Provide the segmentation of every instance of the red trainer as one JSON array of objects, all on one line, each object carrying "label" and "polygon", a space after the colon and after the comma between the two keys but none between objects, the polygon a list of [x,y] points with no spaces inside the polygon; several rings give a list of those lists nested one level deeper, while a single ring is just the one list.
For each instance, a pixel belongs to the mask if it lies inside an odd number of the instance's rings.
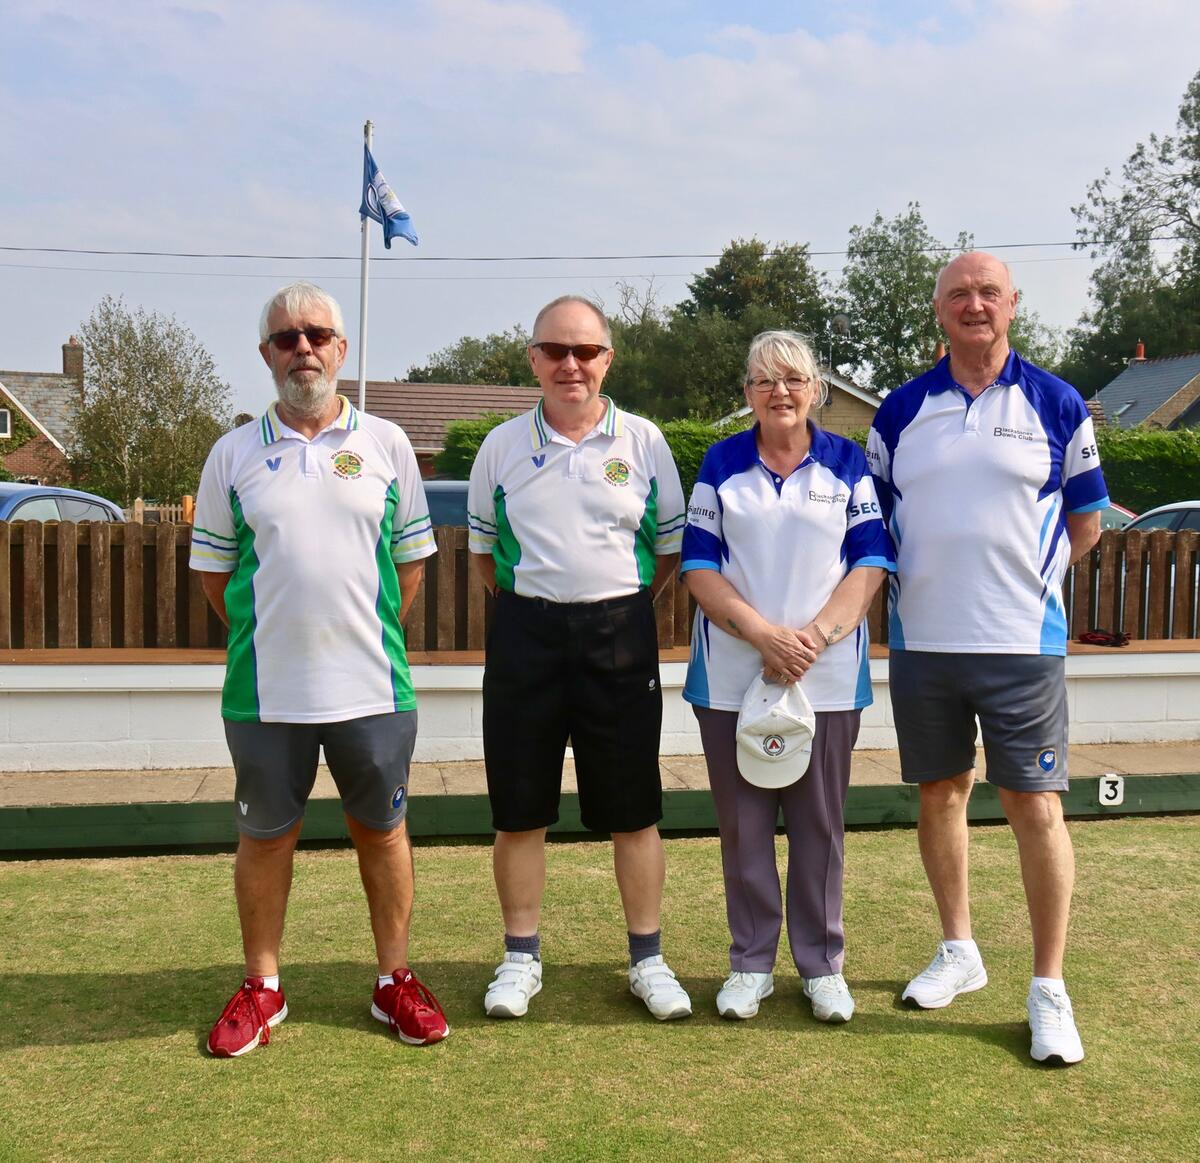
[{"label": "red trainer", "polygon": [[414,1045],[432,1044],[446,1038],[450,1032],[442,1007],[430,991],[406,967],[393,971],[394,984],[375,987],[371,1012],[378,1021],[388,1024],[404,1042]]},{"label": "red trainer", "polygon": [[287,1015],[287,1004],[282,991],[264,988],[262,977],[248,977],[229,1001],[209,1035],[207,1047],[212,1055],[220,1057],[236,1057],[248,1052],[260,1044],[267,1044],[270,1039],[270,1029],[282,1022]]}]

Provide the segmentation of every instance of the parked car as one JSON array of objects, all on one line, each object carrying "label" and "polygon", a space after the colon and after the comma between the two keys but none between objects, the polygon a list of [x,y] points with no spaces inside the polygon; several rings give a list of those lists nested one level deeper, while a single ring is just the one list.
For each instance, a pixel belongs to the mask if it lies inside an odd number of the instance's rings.
[{"label": "parked car", "polygon": [[125,522],[123,510],[112,501],[90,493],[69,488],[6,482],[0,482],[0,520],[9,521],[25,520],[79,522],[89,521],[110,522]]},{"label": "parked car", "polygon": [[1116,529],[1124,529],[1137,516],[1134,512],[1123,506],[1115,503],[1111,503],[1108,507],[1101,511],[1101,530]]},{"label": "parked car", "polygon": [[468,481],[448,480],[427,480],[423,482],[433,525],[467,527],[467,499]]},{"label": "parked car", "polygon": [[1172,503],[1153,508],[1142,514],[1125,526],[1130,531],[1149,531],[1158,529],[1175,530],[1200,530],[1200,500],[1191,500]]}]

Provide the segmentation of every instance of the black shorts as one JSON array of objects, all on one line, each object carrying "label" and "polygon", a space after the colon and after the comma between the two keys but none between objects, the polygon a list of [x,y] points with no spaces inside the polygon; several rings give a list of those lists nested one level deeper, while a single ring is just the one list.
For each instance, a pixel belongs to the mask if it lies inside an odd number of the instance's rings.
[{"label": "black shorts", "polygon": [[1064,658],[1060,656],[948,653],[892,650],[889,661],[889,684],[904,783],[930,782],[963,773],[975,766],[976,715],[980,723],[986,759],[988,782],[1014,791],[1066,791],[1068,787],[1067,743],[1068,719]]},{"label": "black shorts", "polygon": [[234,816],[239,831],[254,838],[270,838],[285,833],[301,819],[315,781],[320,749],[324,749],[326,762],[340,794],[344,811],[362,825],[382,832],[398,827],[406,817],[409,769],[417,732],[417,711],[411,710],[367,716],[326,724],[307,724],[224,720],[226,737],[235,769],[236,781]]},{"label": "black shorts", "polygon": [[488,641],[483,687],[483,734],[488,787],[494,828],[509,832],[547,827],[557,821],[563,762],[568,737],[574,750],[582,822],[590,831],[633,832],[657,823],[663,812],[658,757],[662,712],[656,624],[650,591],[644,590],[630,596],[592,603],[553,603],[501,591]]}]

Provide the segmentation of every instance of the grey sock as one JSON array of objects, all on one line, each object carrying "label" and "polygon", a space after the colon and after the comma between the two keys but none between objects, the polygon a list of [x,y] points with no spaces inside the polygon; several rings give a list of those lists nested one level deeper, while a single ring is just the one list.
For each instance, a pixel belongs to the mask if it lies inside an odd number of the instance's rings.
[{"label": "grey sock", "polygon": [[506,952],[514,952],[531,954],[535,960],[540,961],[540,934],[535,934],[527,937],[515,936],[506,933],[504,940]]},{"label": "grey sock", "polygon": [[661,928],[649,934],[636,934],[629,931],[628,936],[631,966],[635,965],[646,958],[661,955]]}]

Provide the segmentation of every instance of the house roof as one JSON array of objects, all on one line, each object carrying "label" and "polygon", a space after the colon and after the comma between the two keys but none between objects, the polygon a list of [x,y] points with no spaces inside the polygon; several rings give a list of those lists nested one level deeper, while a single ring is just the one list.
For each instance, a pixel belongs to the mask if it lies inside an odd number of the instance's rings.
[{"label": "house roof", "polygon": [[[446,426],[450,421],[477,418],[487,413],[521,413],[535,406],[542,394],[539,388],[531,387],[368,381],[366,385],[366,411],[397,423],[407,433],[416,453],[440,452],[444,446]],[[338,388],[352,400],[357,400],[357,381],[341,380]]]},{"label": "house roof", "polygon": [[62,451],[70,444],[78,411],[80,387],[76,379],[61,374],[0,371],[0,385],[30,419]]},{"label": "house roof", "polygon": [[1110,423],[1117,423],[1123,428],[1133,427],[1142,422],[1200,374],[1200,352],[1176,356],[1134,362],[1096,394]]}]

